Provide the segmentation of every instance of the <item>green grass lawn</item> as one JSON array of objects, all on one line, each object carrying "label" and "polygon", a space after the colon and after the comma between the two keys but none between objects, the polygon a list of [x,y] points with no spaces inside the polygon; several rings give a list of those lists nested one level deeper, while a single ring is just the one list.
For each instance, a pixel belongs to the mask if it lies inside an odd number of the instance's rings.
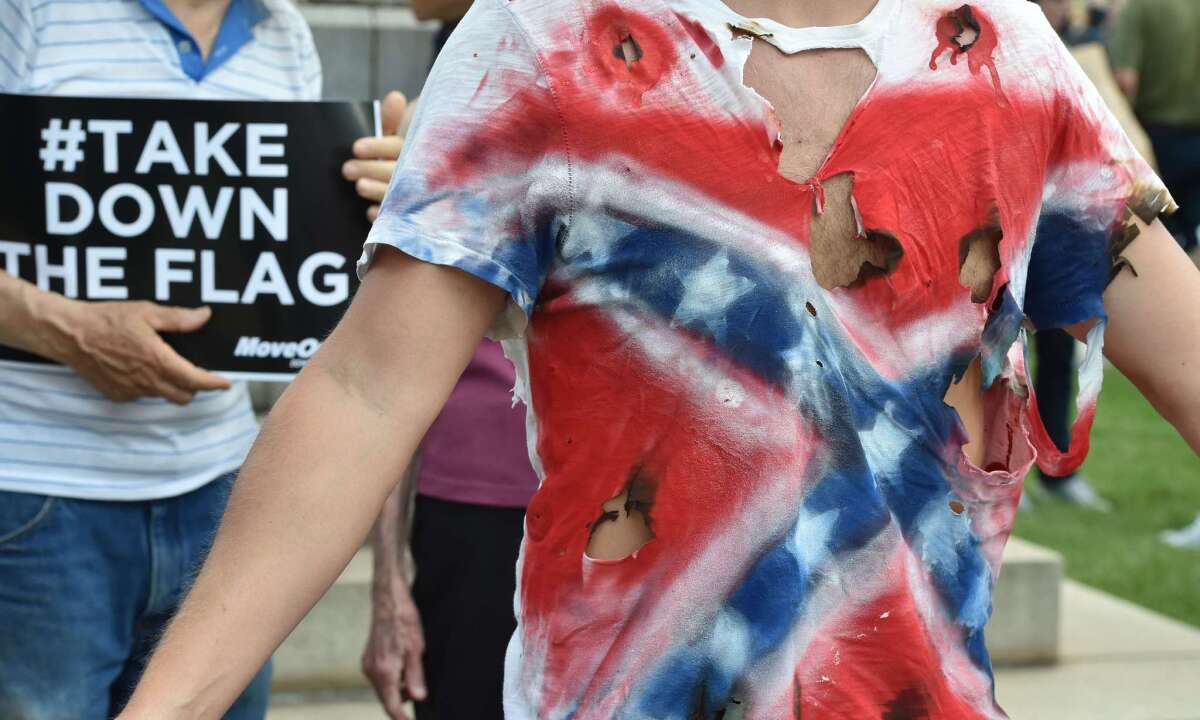
[{"label": "green grass lawn", "polygon": [[1068,577],[1200,627],[1200,551],[1175,550],[1161,543],[1156,536],[1163,528],[1178,528],[1190,523],[1200,509],[1200,460],[1119,372],[1108,368],[1093,433],[1091,451],[1083,470],[1101,494],[1113,501],[1117,509],[1108,515],[1073,508],[1041,498],[1033,472],[1026,482],[1035,502],[1033,511],[1019,514],[1015,531],[1018,536],[1059,551],[1064,557]]}]

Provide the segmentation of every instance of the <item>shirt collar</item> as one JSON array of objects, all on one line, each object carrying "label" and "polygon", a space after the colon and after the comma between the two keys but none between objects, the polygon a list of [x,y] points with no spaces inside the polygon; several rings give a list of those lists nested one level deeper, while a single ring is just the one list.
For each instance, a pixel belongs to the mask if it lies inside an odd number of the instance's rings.
[{"label": "shirt collar", "polygon": [[155,18],[164,25],[175,41],[175,47],[179,55],[182,69],[193,80],[198,82],[233,56],[254,38],[253,28],[268,17],[271,13],[262,0],[232,0],[220,27],[207,60],[201,57],[198,46],[193,36],[163,0],[139,0],[142,6]]}]

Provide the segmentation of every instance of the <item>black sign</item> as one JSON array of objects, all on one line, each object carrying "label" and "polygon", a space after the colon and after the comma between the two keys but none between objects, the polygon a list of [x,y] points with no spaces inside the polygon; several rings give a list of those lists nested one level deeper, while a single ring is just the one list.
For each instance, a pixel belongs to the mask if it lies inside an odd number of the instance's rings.
[{"label": "black sign", "polygon": [[[302,367],[343,312],[357,284],[353,269],[367,231],[366,205],[339,172],[356,138],[375,132],[371,103],[176,101],[0,95],[0,133],[6,148],[0,158],[0,269],[49,290],[84,300],[146,300],[178,306],[211,305],[214,316],[201,331],[167,337],[176,350],[201,367],[242,378],[287,379]],[[0,345],[0,358],[33,362],[47,361]]]}]

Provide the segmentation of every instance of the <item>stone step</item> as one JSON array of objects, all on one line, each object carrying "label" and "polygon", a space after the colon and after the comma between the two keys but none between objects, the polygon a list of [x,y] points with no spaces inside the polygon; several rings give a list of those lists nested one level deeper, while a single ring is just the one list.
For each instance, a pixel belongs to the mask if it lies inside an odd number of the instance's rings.
[{"label": "stone step", "polygon": [[1058,553],[1014,537],[1007,543],[1000,578],[993,592],[993,614],[986,630],[987,645],[994,664],[1000,666],[1050,664],[1058,659],[1060,644],[1061,592],[1063,576],[1063,559]]},{"label": "stone step", "polygon": [[320,693],[277,693],[272,696],[271,704],[265,720],[387,720],[387,716],[379,703],[369,691],[362,690],[348,693],[343,691]]},{"label": "stone step", "polygon": [[292,706],[273,706],[267,715],[267,720],[388,720],[387,716],[377,701],[362,701],[360,702],[342,702],[326,703],[316,702],[300,704]]},{"label": "stone step", "polygon": [[[331,589],[284,643],[275,655],[275,688],[281,691],[365,688],[367,683],[360,670],[360,659],[369,628],[370,612],[371,552],[366,548],[358,553]],[[1062,560],[1056,553],[1013,538],[1006,549],[1004,570],[994,596],[994,615],[987,634],[993,661],[1000,666],[1054,662],[1058,655],[1060,598]]]}]

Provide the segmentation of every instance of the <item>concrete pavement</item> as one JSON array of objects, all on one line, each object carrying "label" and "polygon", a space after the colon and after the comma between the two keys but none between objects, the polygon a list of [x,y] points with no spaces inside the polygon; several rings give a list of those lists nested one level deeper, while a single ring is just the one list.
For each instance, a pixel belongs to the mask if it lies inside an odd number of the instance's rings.
[{"label": "concrete pavement", "polygon": [[1066,580],[1062,590],[1061,642],[1058,663],[1052,666],[1000,669],[997,673],[997,693],[1000,701],[1014,720],[1200,720],[1200,630],[1178,622],[1080,584]]}]

